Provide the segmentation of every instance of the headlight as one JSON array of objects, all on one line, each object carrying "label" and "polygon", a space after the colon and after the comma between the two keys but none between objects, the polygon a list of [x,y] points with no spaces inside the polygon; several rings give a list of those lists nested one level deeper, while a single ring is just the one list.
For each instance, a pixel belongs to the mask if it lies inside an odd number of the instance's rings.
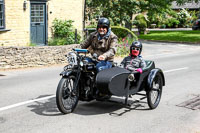
[{"label": "headlight", "polygon": [[128,75],[128,80],[130,81],[134,81],[135,80],[134,73],[133,75],[132,73]]},{"label": "headlight", "polygon": [[82,67],[83,66],[83,62],[81,60],[80,62],[80,66]]},{"label": "headlight", "polygon": [[69,52],[67,56],[68,63],[73,66],[76,65],[77,65],[77,57],[76,53],[72,52]]}]

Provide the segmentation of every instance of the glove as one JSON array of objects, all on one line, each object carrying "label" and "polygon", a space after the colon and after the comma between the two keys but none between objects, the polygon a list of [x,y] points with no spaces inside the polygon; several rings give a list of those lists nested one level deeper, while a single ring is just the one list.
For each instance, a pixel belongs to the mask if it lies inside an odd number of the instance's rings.
[{"label": "glove", "polygon": [[144,71],[140,68],[136,69],[136,71],[140,73],[140,74]]}]

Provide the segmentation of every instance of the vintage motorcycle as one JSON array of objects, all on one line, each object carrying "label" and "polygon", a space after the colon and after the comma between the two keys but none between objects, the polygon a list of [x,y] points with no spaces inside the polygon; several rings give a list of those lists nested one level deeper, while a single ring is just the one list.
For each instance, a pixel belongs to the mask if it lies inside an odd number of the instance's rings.
[{"label": "vintage motorcycle", "polygon": [[[132,72],[114,65],[112,68],[103,70],[97,73],[95,62],[98,62],[97,57],[95,53],[91,59],[94,61],[88,61],[89,56],[86,56],[89,50],[85,49],[73,49],[73,51],[69,52],[67,56],[68,64],[64,67],[64,71],[60,73],[62,77],[58,85],[56,93],[56,100],[57,106],[60,111],[65,114],[73,112],[79,100],[84,101],[90,101],[95,99],[100,101],[107,100],[113,95],[123,97],[125,97],[125,105],[127,105],[128,97],[136,94],[140,95],[144,95],[147,99],[148,104],[151,109],[153,109],[157,107],[160,101],[162,92],[162,88],[165,84],[164,74],[161,69],[155,67],[154,61],[146,61],[147,66],[143,69],[143,73],[141,74],[137,72]],[[137,93],[141,91],[146,91],[146,94]]]}]

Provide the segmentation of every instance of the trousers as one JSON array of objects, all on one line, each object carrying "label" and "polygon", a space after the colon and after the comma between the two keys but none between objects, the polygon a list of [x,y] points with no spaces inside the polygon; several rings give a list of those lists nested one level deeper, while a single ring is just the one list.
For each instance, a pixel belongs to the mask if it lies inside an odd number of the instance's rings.
[{"label": "trousers", "polygon": [[101,71],[105,69],[108,69],[112,67],[112,62],[108,61],[98,61],[100,62],[94,61],[90,58],[86,58],[87,61],[89,62],[93,62],[96,66],[96,68],[97,72]]}]

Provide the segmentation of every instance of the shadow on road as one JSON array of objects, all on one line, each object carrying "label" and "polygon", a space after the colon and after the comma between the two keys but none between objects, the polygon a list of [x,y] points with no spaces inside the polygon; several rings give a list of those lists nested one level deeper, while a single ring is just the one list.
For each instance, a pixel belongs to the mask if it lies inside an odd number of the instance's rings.
[{"label": "shadow on road", "polygon": [[[62,115],[57,108],[56,104],[56,100],[55,97],[51,98],[45,101],[39,102],[37,101],[36,103],[35,101],[33,105],[30,105],[27,107],[32,108],[31,111],[39,115],[48,116],[55,116]],[[36,98],[39,98],[46,97],[50,95],[42,95],[38,97]]]},{"label": "shadow on road", "polygon": [[93,115],[104,114],[108,113],[111,116],[122,116],[124,114],[129,112],[133,110],[149,110],[149,108],[147,106],[146,102],[135,100],[136,101],[131,100],[130,99],[128,103],[130,104],[129,106],[124,104],[124,100],[123,99],[113,98],[109,101],[102,101],[104,102],[99,101],[85,102],[81,102],[81,104],[79,104],[74,112],[75,114],[84,115]]},{"label": "shadow on road", "polygon": [[[79,102],[76,108],[73,113],[75,114],[82,115],[95,115],[104,114],[108,113],[111,116],[122,116],[122,115],[132,111],[133,110],[149,110],[149,108],[147,106],[146,102],[135,100],[136,101],[130,100],[127,102],[132,104],[129,106],[123,104],[124,100],[122,99],[112,98],[111,101],[97,101],[85,102],[79,101]],[[51,98],[45,101],[39,102],[38,101],[33,104],[28,106],[30,108],[32,108],[31,111],[39,115],[48,116],[55,116],[62,115],[62,114],[57,108],[56,101],[55,97],[53,98]],[[41,95],[43,96],[39,96],[38,98],[49,96],[50,95]]]}]

